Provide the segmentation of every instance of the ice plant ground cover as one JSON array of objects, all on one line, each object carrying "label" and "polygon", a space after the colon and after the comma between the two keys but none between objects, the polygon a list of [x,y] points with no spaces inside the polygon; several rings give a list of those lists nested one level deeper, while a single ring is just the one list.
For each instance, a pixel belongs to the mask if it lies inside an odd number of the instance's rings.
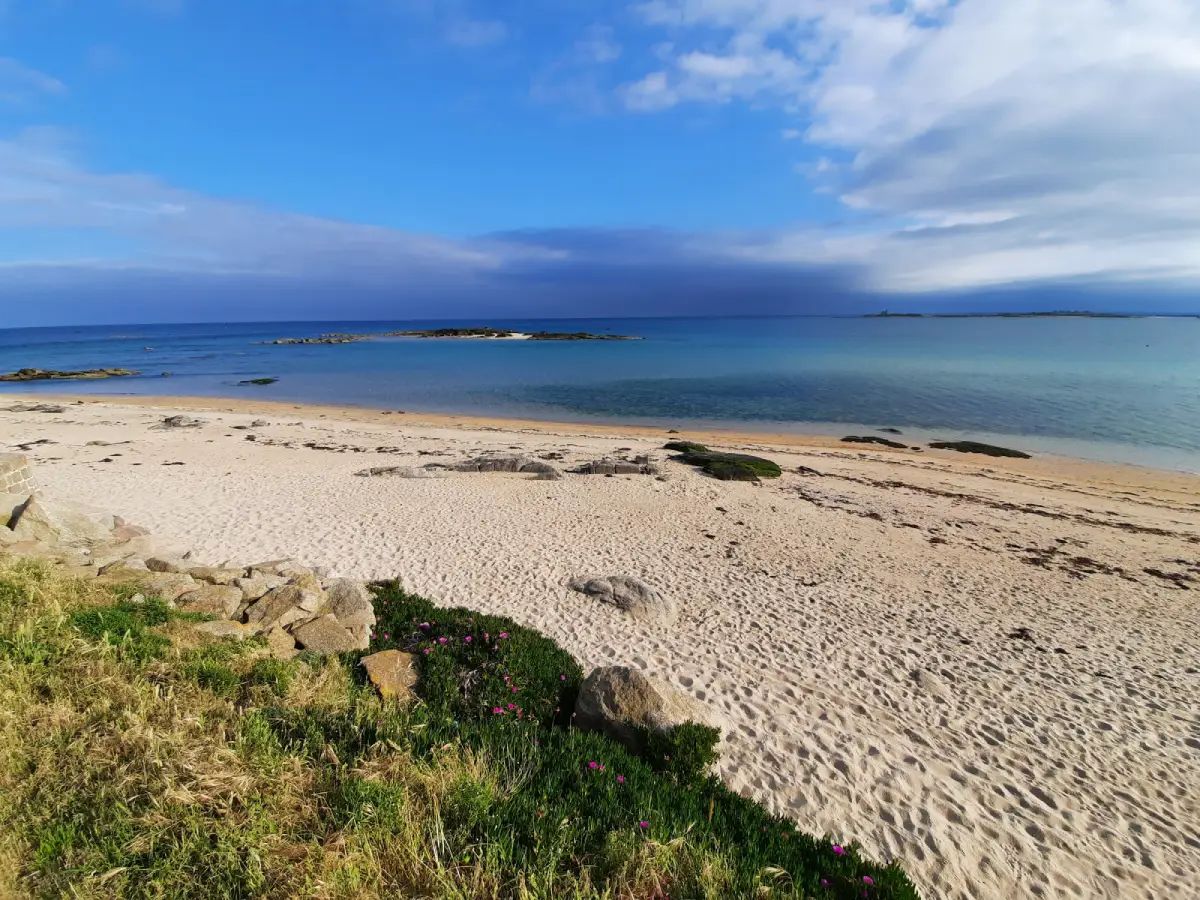
[{"label": "ice plant ground cover", "polygon": [[902,870],[861,859],[856,846],[809,836],[705,774],[715,752],[711,728],[683,727],[670,737],[648,735],[636,755],[605,737],[570,728],[570,712],[583,675],[575,661],[552,641],[507,619],[436,607],[394,585],[379,586],[376,649],[395,647],[419,654],[419,701],[405,706],[382,701],[362,678],[357,656],[273,661],[262,641],[202,643],[187,619],[158,601],[131,602],[129,589],[67,579],[37,562],[0,563],[0,817],[0,895],[17,897],[344,898],[660,898],[917,898]]}]

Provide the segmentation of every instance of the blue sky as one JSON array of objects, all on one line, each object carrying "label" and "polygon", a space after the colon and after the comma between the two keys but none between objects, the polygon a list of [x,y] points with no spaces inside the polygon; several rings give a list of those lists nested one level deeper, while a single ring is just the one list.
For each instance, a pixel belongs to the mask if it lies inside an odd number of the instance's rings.
[{"label": "blue sky", "polygon": [[658,0],[624,3],[589,0],[349,0],[303,3],[280,0],[0,0],[0,324],[168,319],[328,317],[829,312],[877,308],[975,308],[999,301],[1051,308],[1063,302],[1167,310],[1196,308],[1200,266],[1200,12],[1191,0]]}]

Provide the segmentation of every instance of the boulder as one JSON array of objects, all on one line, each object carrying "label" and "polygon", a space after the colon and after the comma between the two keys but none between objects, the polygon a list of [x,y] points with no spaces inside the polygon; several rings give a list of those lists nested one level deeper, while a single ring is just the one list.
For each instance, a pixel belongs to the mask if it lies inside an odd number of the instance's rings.
[{"label": "boulder", "polygon": [[597,577],[577,578],[567,583],[571,590],[586,594],[601,602],[614,606],[629,613],[635,618],[646,618],[658,616],[673,616],[675,612],[674,604],[653,588],[640,579],[630,576],[617,575]]},{"label": "boulder", "polygon": [[594,669],[582,684],[575,708],[575,726],[584,730],[600,731],[637,752],[642,742],[642,729],[669,730],[686,722],[714,725],[713,717],[702,704],[663,681],[646,675],[638,670],[620,666]]},{"label": "boulder", "polygon": [[49,544],[97,545],[109,542],[112,518],[103,512],[78,504],[53,501],[31,495],[26,500],[12,508],[7,525],[19,540],[39,540]]},{"label": "boulder", "polygon": [[240,577],[235,579],[233,584],[240,589],[245,600],[250,601],[255,601],[263,597],[270,591],[285,584],[286,580],[279,576],[256,575],[252,577]]},{"label": "boulder", "polygon": [[557,470],[549,463],[520,456],[482,456],[458,465],[456,470],[470,472],[506,472],[539,474]]},{"label": "boulder", "polygon": [[99,573],[103,575],[129,573],[144,573],[150,571],[144,560],[136,557],[127,557],[102,565]]},{"label": "boulder", "polygon": [[187,572],[195,579],[215,585],[233,585],[242,575],[242,570],[213,567],[201,566],[189,568]]},{"label": "boulder", "polygon": [[311,618],[320,606],[324,596],[311,591],[306,591],[294,585],[285,585],[269,592],[246,610],[246,623],[257,626],[262,631],[286,627],[302,620]]},{"label": "boulder", "polygon": [[153,427],[156,429],[163,430],[181,428],[191,428],[204,426],[205,421],[184,415],[176,415],[164,418],[161,424]]},{"label": "boulder", "polygon": [[268,649],[272,658],[283,660],[289,660],[298,655],[295,639],[283,629],[277,629],[268,633],[267,640]]},{"label": "boulder", "polygon": [[188,573],[192,567],[189,563],[181,559],[172,558],[160,556],[155,556],[146,559],[145,562],[148,569],[153,572],[166,573]]},{"label": "boulder", "polygon": [[209,584],[203,584],[197,589],[183,594],[177,598],[178,607],[185,612],[204,614],[222,618],[231,618],[243,600],[241,591],[237,587]]},{"label": "boulder", "polygon": [[362,658],[360,662],[366,670],[368,678],[384,699],[395,699],[401,702],[411,697],[417,678],[414,656],[397,650],[386,650]]},{"label": "boulder", "polygon": [[245,571],[248,578],[257,574],[277,576],[281,574],[279,570],[279,566],[296,565],[295,559],[278,559],[260,562],[247,566]]},{"label": "boulder", "polygon": [[326,609],[335,616],[340,624],[349,629],[358,626],[372,626],[376,623],[371,593],[363,583],[349,579],[330,579],[325,585],[327,600]]},{"label": "boulder", "polygon": [[289,560],[280,563],[276,565],[274,574],[287,578],[294,581],[305,576],[312,576],[314,573],[312,568],[300,564],[294,561]]},{"label": "boulder", "polygon": [[255,635],[256,631],[252,627],[235,622],[224,620],[218,620],[196,623],[193,627],[194,631],[217,639],[230,638],[240,641]]},{"label": "boulder", "polygon": [[152,573],[139,579],[139,583],[146,593],[160,598],[167,601],[174,601],[186,593],[197,590],[199,586],[189,575],[180,573]]},{"label": "boulder", "polygon": [[550,467],[550,469],[538,472],[535,476],[533,480],[540,481],[561,481],[563,478],[563,474],[556,469]]},{"label": "boulder", "polygon": [[119,524],[111,529],[110,534],[112,538],[115,542],[122,543],[141,537],[149,535],[149,530],[140,526],[124,524]]},{"label": "boulder", "polygon": [[348,652],[364,648],[360,646],[360,641],[338,622],[333,615],[323,615],[293,629],[292,634],[299,646],[308,651],[326,654],[334,654]]}]

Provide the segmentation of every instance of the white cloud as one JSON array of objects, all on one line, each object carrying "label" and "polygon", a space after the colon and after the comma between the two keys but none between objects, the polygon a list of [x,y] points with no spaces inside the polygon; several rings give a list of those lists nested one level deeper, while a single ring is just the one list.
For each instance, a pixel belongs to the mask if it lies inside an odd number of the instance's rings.
[{"label": "white cloud", "polygon": [[0,57],[0,102],[15,104],[23,103],[39,94],[58,94],[65,93],[67,89],[65,84],[53,77],[23,64],[17,60],[9,57]]},{"label": "white cloud", "polygon": [[503,22],[487,20],[461,19],[456,19],[447,26],[445,37],[451,43],[466,47],[479,47],[497,44],[503,42],[509,33],[507,27]]},{"label": "white cloud", "polygon": [[890,4],[869,0],[653,0],[635,7],[645,21],[665,29],[673,44],[662,68],[623,88],[628,108],[645,113],[683,103],[722,103],[740,99],[809,115],[804,139],[840,163],[802,169],[837,181],[837,192],[848,207],[869,211],[880,224],[851,238],[807,233],[780,238],[771,254],[869,262],[878,287],[954,287],[1026,279],[1084,276],[1200,279],[1200,10],[1193,0],[914,0]]},{"label": "white cloud", "polygon": [[173,187],[145,175],[96,173],[79,166],[68,153],[68,136],[54,128],[27,129],[8,141],[0,139],[0,229],[42,229],[48,235],[62,234],[63,244],[45,255],[66,259],[80,229],[93,229],[126,238],[129,245],[109,263],[199,272],[240,272],[305,278],[331,275],[353,283],[452,276],[459,278],[495,270],[511,262],[544,258],[548,252],[538,247],[486,240],[462,241],[271,210],[248,203],[220,199]]}]

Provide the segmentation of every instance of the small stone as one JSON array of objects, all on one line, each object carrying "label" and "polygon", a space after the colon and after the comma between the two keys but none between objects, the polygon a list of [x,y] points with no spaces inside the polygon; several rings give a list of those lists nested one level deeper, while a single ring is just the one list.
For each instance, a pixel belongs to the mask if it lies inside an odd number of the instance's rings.
[{"label": "small stone", "polygon": [[314,652],[329,654],[341,653],[361,649],[358,642],[350,632],[339,624],[333,615],[324,615],[293,629],[292,635],[303,649]]},{"label": "small stone", "polygon": [[140,578],[140,584],[147,593],[167,601],[174,601],[188,592],[197,590],[199,586],[189,575],[178,573],[165,573],[157,572]]},{"label": "small stone", "polygon": [[230,638],[240,641],[252,636],[256,633],[252,627],[228,620],[218,620],[196,623],[193,627],[194,631],[216,638]]},{"label": "small stone", "polygon": [[413,655],[396,650],[387,650],[361,658],[361,665],[366,669],[368,678],[384,699],[396,699],[402,702],[410,697],[417,680],[417,675]]},{"label": "small stone", "polygon": [[182,560],[163,557],[151,557],[145,560],[148,569],[153,572],[164,573],[187,573],[191,567],[186,562]]},{"label": "small stone", "polygon": [[243,598],[240,590],[232,586],[205,584],[176,598],[180,609],[186,612],[203,614],[226,618],[232,617]]}]

